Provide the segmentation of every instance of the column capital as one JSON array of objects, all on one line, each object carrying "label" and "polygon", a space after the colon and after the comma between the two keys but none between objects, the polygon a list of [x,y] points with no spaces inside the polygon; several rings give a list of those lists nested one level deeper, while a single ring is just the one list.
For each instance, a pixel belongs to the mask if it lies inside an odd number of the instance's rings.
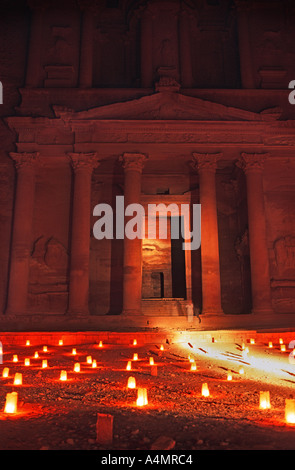
[{"label": "column capital", "polygon": [[269,153],[247,153],[243,152],[242,154],[241,152],[241,157],[236,163],[237,166],[243,170],[246,174],[250,172],[262,172],[264,167],[265,160],[269,157]]},{"label": "column capital", "polygon": [[222,153],[216,153],[212,154],[206,153],[198,153],[194,152],[193,155],[192,165],[195,170],[202,171],[200,170],[215,172],[217,167],[217,164],[218,160],[222,158]]},{"label": "column capital", "polygon": [[9,154],[15,164],[15,166],[18,172],[24,169],[30,169],[34,170],[36,167],[37,163],[39,163],[39,153],[37,152],[24,152],[20,153],[16,152],[10,152]]},{"label": "column capital", "polygon": [[130,170],[135,171],[137,171],[141,173],[144,167],[144,163],[148,158],[145,154],[137,153],[124,153],[121,157],[120,155],[119,161],[121,162],[125,172]]},{"label": "column capital", "polygon": [[96,152],[86,153],[80,152],[78,153],[68,153],[73,168],[75,173],[76,173],[81,170],[85,170],[89,172],[90,173],[92,173],[93,169],[99,166],[100,162],[97,157],[97,153]]}]

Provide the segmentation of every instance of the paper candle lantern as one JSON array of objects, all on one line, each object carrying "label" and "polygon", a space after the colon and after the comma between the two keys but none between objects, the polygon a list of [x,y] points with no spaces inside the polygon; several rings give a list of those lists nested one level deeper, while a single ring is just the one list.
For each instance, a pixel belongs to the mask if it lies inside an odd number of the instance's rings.
[{"label": "paper candle lantern", "polygon": [[63,345],[63,341],[61,338],[59,341],[59,346],[62,346]]},{"label": "paper candle lantern", "polygon": [[150,365],[154,365],[154,358],[153,357],[149,357],[149,363]]},{"label": "paper candle lantern", "polygon": [[286,346],[283,344],[281,344],[280,348],[281,352],[286,352]]},{"label": "paper candle lantern", "polygon": [[240,367],[239,370],[239,374],[243,375],[244,374],[244,370],[243,367]]},{"label": "paper candle lantern", "polygon": [[269,348],[273,348],[273,343],[270,341],[268,345]]},{"label": "paper candle lantern", "polygon": [[34,358],[38,358],[39,356],[38,352],[36,351],[34,355]]},{"label": "paper candle lantern", "polygon": [[192,371],[196,371],[197,369],[197,367],[195,362],[193,362],[192,364],[191,362],[191,366],[190,370]]},{"label": "paper candle lantern", "polygon": [[3,370],[2,375],[3,378],[7,378],[9,375],[9,368],[5,367]]},{"label": "paper candle lantern", "polygon": [[134,353],[133,358],[134,361],[138,360],[138,354],[136,353]]},{"label": "paper candle lantern", "polygon": [[269,391],[260,391],[260,395],[259,406],[260,409],[268,409],[271,407],[270,402],[270,396]]},{"label": "paper candle lantern", "polygon": [[131,370],[131,361],[128,361],[126,368],[126,370]]},{"label": "paper candle lantern", "polygon": [[13,355],[13,362],[18,362],[18,356],[17,355]]},{"label": "paper candle lantern", "polygon": [[133,341],[133,346],[136,346],[137,345],[137,341],[135,338]]},{"label": "paper candle lantern", "polygon": [[144,406],[148,404],[147,393],[147,389],[145,388],[139,388],[138,391],[137,400],[136,402],[137,406]]},{"label": "paper candle lantern", "polygon": [[283,344],[283,339],[281,337],[279,340],[279,344]]},{"label": "paper candle lantern", "polygon": [[48,352],[48,350],[47,346],[43,346],[43,352]]},{"label": "paper candle lantern", "polygon": [[24,363],[25,366],[30,366],[30,359],[29,358],[25,358]]},{"label": "paper candle lantern", "polygon": [[295,399],[285,399],[285,420],[287,424],[295,424]]},{"label": "paper candle lantern", "polygon": [[228,372],[227,375],[227,380],[230,381],[232,380],[232,376],[231,372]]},{"label": "paper candle lantern", "polygon": [[96,368],[97,366],[97,362],[98,361],[94,360],[92,362],[92,368]]},{"label": "paper candle lantern", "polygon": [[18,396],[17,392],[10,392],[12,393],[7,393],[6,398],[6,400],[4,410],[5,413],[16,413],[17,411],[17,400]]},{"label": "paper candle lantern", "polygon": [[74,371],[76,372],[80,372],[80,363],[75,363],[74,366]]},{"label": "paper candle lantern", "polygon": [[103,346],[102,340],[101,342],[100,340],[98,347],[102,348]]},{"label": "paper candle lantern", "polygon": [[89,364],[92,364],[92,357],[91,356],[87,356],[86,362]]},{"label": "paper candle lantern", "polygon": [[161,352],[162,351],[164,351],[164,346],[162,344],[160,347]]},{"label": "paper candle lantern", "polygon": [[14,385],[22,385],[22,374],[20,373],[16,373],[14,379]]},{"label": "paper candle lantern", "polygon": [[27,340],[26,342],[26,346],[30,346],[30,340]]},{"label": "paper candle lantern", "polygon": [[135,377],[130,376],[128,379],[127,386],[127,388],[134,389],[136,388],[136,382]]},{"label": "paper candle lantern", "polygon": [[76,349],[77,348],[73,348],[72,351],[72,355],[76,355],[77,354]]},{"label": "paper candle lantern", "polygon": [[60,380],[62,381],[66,381],[67,379],[67,372],[64,370],[63,369],[60,373]]},{"label": "paper candle lantern", "polygon": [[42,368],[47,368],[48,367],[48,363],[47,360],[43,360],[42,363]]},{"label": "paper candle lantern", "polygon": [[202,396],[207,397],[210,395],[210,394],[209,390],[208,385],[207,383],[203,383],[202,385],[202,389],[201,392]]}]

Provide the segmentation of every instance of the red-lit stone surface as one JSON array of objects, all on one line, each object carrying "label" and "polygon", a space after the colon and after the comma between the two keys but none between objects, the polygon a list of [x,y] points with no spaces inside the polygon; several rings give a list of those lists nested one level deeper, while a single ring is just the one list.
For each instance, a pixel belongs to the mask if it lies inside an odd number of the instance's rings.
[{"label": "red-lit stone surface", "polygon": [[[13,449],[151,449],[158,438],[176,450],[207,449],[294,449],[295,427],[286,425],[284,421],[284,400],[292,395],[295,381],[295,366],[289,363],[289,349],[285,354],[279,351],[279,337],[287,343],[293,333],[274,333],[260,336],[237,332],[232,337],[215,332],[213,343],[211,334],[195,336],[188,332],[177,336],[164,345],[165,351],[159,352],[163,337],[147,343],[139,341],[139,345],[103,343],[103,348],[98,347],[100,336],[98,332],[96,342],[60,346],[48,344],[48,353],[41,351],[45,343],[31,340],[31,346],[4,344],[4,361],[1,368],[10,367],[9,378],[0,378],[0,449]],[[114,428],[113,445],[104,447],[96,443],[96,427],[97,413],[114,415]],[[126,390],[127,380],[130,375],[135,376],[137,387],[147,387],[149,404],[139,410],[136,406],[136,390]],[[17,415],[8,416],[3,413],[6,393],[15,390],[19,395],[19,406]],[[270,390],[271,410],[259,410],[259,390]],[[149,358],[152,354],[158,367],[158,376],[150,375]],[[13,376],[16,371],[23,373],[23,386],[13,386]],[[211,397],[201,397],[201,384],[207,382]],[[132,371],[125,371],[127,361],[131,360],[136,350],[139,361],[132,361]],[[196,359],[197,372],[191,372],[188,353]],[[86,360],[88,355],[97,360],[98,368],[93,370]],[[69,380],[62,383],[59,379],[61,370],[67,370]],[[74,362],[81,362],[81,373],[73,372]],[[250,353],[243,358],[242,351],[243,340]],[[25,367],[23,363],[25,357],[31,357],[31,367]],[[42,358],[48,359],[48,369],[41,369]],[[19,355],[19,363],[10,362],[14,353]],[[233,379],[230,383],[226,379],[228,370],[232,371]],[[241,364],[246,372],[243,376],[237,374]],[[77,348],[77,356],[71,356],[72,346]],[[266,346],[271,339],[274,345],[272,351]],[[39,350],[39,359],[33,359],[35,350]],[[249,344],[252,336],[256,339],[255,345]]]}]

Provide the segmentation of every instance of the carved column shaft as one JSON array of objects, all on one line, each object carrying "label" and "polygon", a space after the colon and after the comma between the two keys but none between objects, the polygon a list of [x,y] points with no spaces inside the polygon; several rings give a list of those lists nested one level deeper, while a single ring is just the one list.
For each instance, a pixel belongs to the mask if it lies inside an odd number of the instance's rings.
[{"label": "carved column shaft", "polygon": [[202,277],[202,309],[205,314],[217,314],[222,313],[221,302],[220,263],[219,258],[218,222],[217,220],[216,182],[215,182],[217,161],[221,154],[200,154],[194,153],[194,163],[199,175],[199,184],[201,211],[201,255]]},{"label": "carved column shaft", "polygon": [[[142,240],[136,238],[131,240],[125,236],[124,241],[123,296],[123,314],[141,314],[142,287]],[[130,204],[136,203],[140,204],[141,188],[141,176],[146,156],[141,154],[125,153],[121,159],[124,169],[124,193],[125,207]],[[126,217],[125,222],[129,221]]]},{"label": "carved column shaft", "polygon": [[69,153],[74,171],[74,185],[72,215],[71,242],[70,275],[69,284],[69,300],[68,313],[76,315],[83,315],[88,314],[89,282],[89,268],[91,217],[91,182],[93,169],[99,165],[95,153],[86,154],[80,153]]},{"label": "carved column shaft", "polygon": [[16,189],[13,222],[11,252],[7,307],[6,313],[11,314],[25,314],[27,306],[28,287],[29,281],[29,262],[31,251],[31,241],[33,219],[35,192],[35,179],[38,157],[38,153],[10,153],[11,158],[14,160],[17,172]]},{"label": "carved column shaft", "polygon": [[236,164],[243,169],[246,175],[248,215],[249,237],[250,260],[251,266],[252,305],[254,313],[267,313],[271,311],[271,297],[269,267],[269,261],[267,245],[265,212],[263,182],[263,169],[265,158],[267,154],[254,154],[242,153],[240,161]]}]

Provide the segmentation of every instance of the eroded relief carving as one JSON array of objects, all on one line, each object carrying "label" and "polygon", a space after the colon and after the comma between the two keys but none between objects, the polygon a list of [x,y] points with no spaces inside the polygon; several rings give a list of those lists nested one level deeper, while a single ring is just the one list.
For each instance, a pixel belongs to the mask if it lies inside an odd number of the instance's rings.
[{"label": "eroded relief carving", "polygon": [[295,277],[295,236],[288,235],[277,239],[274,243],[274,249],[276,265],[278,276],[281,277],[290,278]]}]

